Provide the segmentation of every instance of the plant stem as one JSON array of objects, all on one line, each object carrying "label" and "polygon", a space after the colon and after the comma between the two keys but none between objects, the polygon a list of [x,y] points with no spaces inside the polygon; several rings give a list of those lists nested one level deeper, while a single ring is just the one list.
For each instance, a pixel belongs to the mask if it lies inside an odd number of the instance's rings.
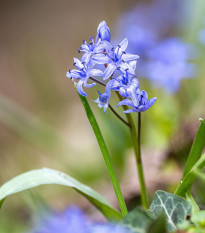
[{"label": "plant stem", "polygon": [[[125,124],[129,127],[131,127],[129,123],[124,120],[113,108],[109,103],[109,107],[114,114]],[[106,86],[103,82],[97,80],[97,79],[90,77],[90,79],[96,82],[101,85]]]},{"label": "plant stem", "polygon": [[[138,113],[138,136],[136,133],[136,129],[134,121],[131,115],[132,114],[126,114],[126,115],[128,122],[131,126],[132,127],[129,127],[134,150],[135,154],[136,163],[137,167],[138,175],[140,186],[141,195],[141,199],[143,207],[147,209],[149,206],[149,202],[146,187],[144,179],[143,167],[141,157],[141,113]],[[123,109],[126,110],[129,108],[125,105],[122,105]],[[117,93],[119,99],[122,100],[122,97]]]},{"label": "plant stem", "polygon": [[127,208],[123,197],[119,183],[110,157],[108,150],[101,132],[95,117],[87,101],[87,99],[79,94],[79,96],[84,107],[88,118],[96,137],[103,156],[109,175],[119,204],[121,211],[122,215],[124,216],[128,214]]},{"label": "plant stem", "polygon": [[110,104],[109,103],[109,107],[114,114],[125,124],[129,127],[131,127],[131,125],[127,122],[114,110]]},{"label": "plant stem", "polygon": [[94,81],[103,86],[105,86],[107,85],[102,82],[94,78],[90,77],[88,78]]}]

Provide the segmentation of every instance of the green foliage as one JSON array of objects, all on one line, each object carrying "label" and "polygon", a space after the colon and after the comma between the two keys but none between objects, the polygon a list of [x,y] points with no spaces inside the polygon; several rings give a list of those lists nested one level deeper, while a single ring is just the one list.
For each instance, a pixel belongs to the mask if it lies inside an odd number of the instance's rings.
[{"label": "green foliage", "polygon": [[166,223],[166,219],[164,215],[161,215],[153,221],[149,227],[147,233],[166,233],[167,231]]},{"label": "green foliage", "polygon": [[1,206],[4,199],[10,195],[39,186],[45,184],[57,184],[67,186],[74,189],[86,198],[102,212],[105,216],[107,218],[111,220],[120,220],[122,217],[120,213],[111,207],[109,203],[100,195],[89,187],[81,183],[75,179],[66,174],[56,170],[45,168],[42,169],[34,170],[22,174],[10,180],[0,187],[0,194]]},{"label": "green foliage", "polygon": [[162,191],[161,192],[160,190],[155,193],[153,201],[151,204],[150,209],[152,211],[153,215],[157,217],[163,214],[166,216],[167,222],[167,226],[169,231],[175,231],[177,228],[177,224],[181,223],[182,222],[186,219],[186,216],[191,214],[191,206],[188,201],[178,196]]},{"label": "green foliage", "polygon": [[183,197],[191,187],[199,172],[205,165],[205,153],[196,163],[183,179],[182,179],[175,192],[175,195],[178,195]]},{"label": "green foliage", "polygon": [[[121,210],[123,216],[124,216],[128,213],[127,210],[127,209],[119,184],[110,156],[108,150],[101,132],[95,117],[86,98],[87,97],[85,97],[78,93],[79,96],[84,107],[86,114],[94,132],[100,148],[106,165],[112,184]],[[77,84],[75,82],[75,88],[77,88]]]},{"label": "green foliage", "polygon": [[129,213],[126,217],[124,217],[122,221],[123,225],[127,226],[128,227],[133,231],[131,232],[138,233],[146,233],[148,228],[151,223],[153,219],[153,217],[150,212],[144,210],[138,207],[136,208],[130,212]]},{"label": "green foliage", "polygon": [[182,230],[184,230],[191,233],[197,232],[195,233],[203,233],[205,232],[204,228],[205,230],[205,211],[199,211],[201,212],[197,212],[192,215],[190,220],[185,221],[182,223],[178,225],[178,228]]},{"label": "green foliage", "polygon": [[200,119],[201,123],[199,128],[197,132],[191,149],[186,165],[184,170],[183,177],[184,178],[196,163],[199,159],[202,153],[203,149],[205,145],[205,121],[204,119]]}]

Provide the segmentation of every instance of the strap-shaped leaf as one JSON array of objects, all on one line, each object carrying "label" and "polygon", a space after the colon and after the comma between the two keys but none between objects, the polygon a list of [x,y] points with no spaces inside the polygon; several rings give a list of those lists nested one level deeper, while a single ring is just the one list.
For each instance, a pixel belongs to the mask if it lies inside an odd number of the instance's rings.
[{"label": "strap-shaped leaf", "polygon": [[184,170],[183,177],[184,178],[196,163],[199,159],[201,156],[203,149],[205,145],[205,119],[200,119],[201,123],[195,137],[190,153]]},{"label": "strap-shaped leaf", "polygon": [[191,207],[190,203],[186,200],[180,197],[173,194],[158,190],[155,194],[154,197],[153,201],[150,207],[150,209],[154,215],[154,216],[158,217],[159,215],[163,214],[166,216],[167,222],[167,226],[169,231],[174,231],[177,229],[176,225],[182,222],[186,219],[186,216],[191,214]]},{"label": "strap-shaped leaf", "polygon": [[105,217],[111,220],[119,220],[123,217],[117,210],[113,209],[110,205],[102,196],[92,189],[66,174],[59,171],[47,168],[41,168],[43,169],[32,170],[17,176],[4,184],[0,188],[0,206],[3,201],[7,196],[32,188],[45,184],[57,184],[67,186],[74,189],[90,201],[94,205],[103,213]]},{"label": "strap-shaped leaf", "polygon": [[190,189],[193,183],[197,176],[197,173],[202,170],[201,169],[205,167],[205,155],[204,153],[201,157],[192,168],[182,180],[178,186],[175,192],[175,195],[179,195],[180,196],[185,197],[186,192]]}]

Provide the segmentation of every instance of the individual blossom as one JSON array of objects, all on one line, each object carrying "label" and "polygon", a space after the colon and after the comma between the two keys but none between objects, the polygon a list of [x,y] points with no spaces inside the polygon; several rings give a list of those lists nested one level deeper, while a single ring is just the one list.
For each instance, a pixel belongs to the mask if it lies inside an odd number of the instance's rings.
[{"label": "individual blossom", "polygon": [[126,73],[119,76],[115,78],[114,78],[107,83],[111,85],[112,90],[117,91],[119,91],[119,94],[124,97],[126,98],[133,94],[131,93],[134,92],[138,89],[139,85],[139,81],[137,80],[135,75],[131,75],[127,70]]},{"label": "individual blossom", "polygon": [[[97,36],[95,40],[94,41],[94,37],[90,37],[90,43],[87,43],[84,39],[83,43],[78,51],[79,51],[79,53],[83,52],[84,53],[81,59],[81,61],[88,65],[93,66],[95,65],[95,61],[92,58],[93,55],[96,54],[102,54],[107,48],[107,44],[104,42],[100,40],[99,41]],[[106,59],[105,63],[107,61]]]},{"label": "individual blossom", "polygon": [[107,53],[103,54],[95,54],[93,57],[96,63],[101,64],[106,64],[107,68],[105,70],[103,75],[103,79],[105,80],[112,76],[115,70],[119,69],[120,70],[124,73],[127,71],[131,74],[133,74],[134,76],[135,73],[133,69],[129,64],[129,62],[134,61],[136,61],[139,57],[140,56],[128,53],[125,52],[125,51],[128,45],[128,41],[126,37],[121,43],[117,45],[116,49],[113,48],[112,45],[107,42],[107,49],[108,47]]},{"label": "individual blossom", "polygon": [[98,107],[101,108],[103,107],[104,109],[104,113],[107,113],[107,109],[109,106],[109,102],[111,94],[112,84],[111,82],[108,82],[105,89],[105,93],[101,94],[103,93],[100,93],[100,91],[98,91],[99,97],[95,100],[93,101],[97,103],[98,103]]},{"label": "individual blossom", "polygon": [[195,70],[195,66],[188,61],[193,58],[193,48],[189,45],[183,42],[177,38],[171,38],[159,44],[157,46],[150,50],[148,54],[149,60],[147,64],[147,75],[153,84],[153,85],[162,87],[166,91],[170,93],[175,93],[179,89],[180,85],[181,79],[194,77]]},{"label": "individual blossom", "polygon": [[102,21],[99,25],[97,31],[97,35],[103,42],[104,40],[110,42],[110,36],[111,38],[110,31],[110,30],[105,21]]},{"label": "individual blossom", "polygon": [[79,80],[77,85],[77,89],[79,93],[83,96],[87,96],[87,95],[84,91],[82,87],[83,86],[87,88],[92,87],[96,85],[96,83],[94,83],[88,84],[87,82],[90,77],[94,77],[96,76],[98,77],[103,75],[103,73],[101,70],[95,69],[91,69],[91,67],[89,65],[87,66],[82,62],[80,60],[76,58],[74,58],[74,64],[78,69],[79,70],[73,69],[74,70],[69,70],[66,75],[68,78],[73,79]]},{"label": "individual blossom", "polygon": [[143,112],[147,110],[156,102],[157,98],[155,97],[148,100],[148,96],[147,92],[143,90],[141,92],[138,88],[137,91],[136,91],[134,96],[133,94],[130,98],[132,99],[125,99],[119,102],[120,103],[116,106],[119,107],[121,105],[126,105],[131,107],[133,109],[125,110],[124,113],[139,112]]}]

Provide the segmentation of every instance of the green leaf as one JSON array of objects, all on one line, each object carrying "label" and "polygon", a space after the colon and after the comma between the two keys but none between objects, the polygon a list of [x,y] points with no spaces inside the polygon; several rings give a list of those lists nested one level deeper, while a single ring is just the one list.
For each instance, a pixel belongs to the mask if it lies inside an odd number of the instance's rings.
[{"label": "green leaf", "polygon": [[176,195],[184,197],[191,187],[193,183],[196,178],[198,173],[205,165],[205,153],[197,162],[193,167],[182,180],[178,186],[175,192],[175,196]]},{"label": "green leaf", "polygon": [[123,218],[122,223],[124,225],[132,230],[132,232],[139,233],[146,233],[147,230],[149,226],[153,219],[153,216],[147,211],[141,209],[141,208],[138,207],[128,213],[128,215]]},{"label": "green leaf", "polygon": [[167,231],[166,223],[166,219],[164,215],[160,215],[159,217],[155,219],[149,227],[149,228],[147,232],[148,233],[166,233]]},{"label": "green leaf", "polygon": [[188,173],[193,167],[199,159],[201,156],[203,149],[205,145],[205,119],[200,119],[201,123],[201,124],[197,132],[191,149],[186,165],[184,171],[183,176],[182,178],[186,176]]},{"label": "green leaf", "polygon": [[159,215],[163,214],[166,216],[167,222],[167,226],[169,231],[175,231],[177,228],[177,224],[181,223],[182,222],[186,219],[186,216],[191,214],[191,206],[188,201],[178,196],[159,190],[155,193],[153,201],[150,207],[150,209],[154,215],[154,216],[158,217]]},{"label": "green leaf", "polygon": [[44,169],[39,169],[30,171],[17,176],[4,184],[0,188],[0,200],[4,199],[8,196],[12,194],[16,193],[45,184],[57,184],[67,186],[74,189],[90,201],[94,205],[103,213],[105,217],[111,220],[120,220],[122,217],[120,213],[116,210],[112,208],[108,202],[99,194],[93,190],[89,187],[81,183],[75,179],[66,174],[59,171],[47,168],[42,168]]},{"label": "green leaf", "polygon": [[[127,209],[121,190],[115,171],[109,154],[108,150],[101,132],[95,117],[86,98],[78,93],[79,96],[84,107],[86,114],[91,125],[95,135],[100,148],[106,165],[112,184],[118,201],[121,211],[123,216],[127,215]],[[77,85],[78,84],[74,83],[76,89],[77,89]]]},{"label": "green leaf", "polygon": [[194,213],[191,217],[191,222],[195,224],[194,225],[198,227],[203,227],[204,229],[205,225],[205,210],[202,211],[201,211]]}]

